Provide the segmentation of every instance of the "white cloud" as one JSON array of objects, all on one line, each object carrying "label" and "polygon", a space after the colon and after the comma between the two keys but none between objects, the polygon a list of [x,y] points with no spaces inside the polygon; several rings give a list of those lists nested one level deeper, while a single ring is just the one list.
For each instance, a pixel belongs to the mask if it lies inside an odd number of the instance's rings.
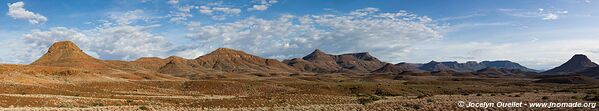
[{"label": "white cloud", "polygon": [[539,9],[539,13],[543,16],[543,20],[556,20],[560,18],[560,15],[566,14],[569,12],[567,11],[560,10],[552,11],[546,11],[543,9]]},{"label": "white cloud", "polygon": [[540,8],[535,11],[522,9],[499,9],[498,11],[510,16],[526,18],[539,18],[542,20],[557,20],[561,17],[560,16],[564,15],[568,13],[568,11],[562,10],[557,10],[555,9],[549,10],[541,8]]},{"label": "white cloud", "polygon": [[241,9],[237,8],[223,6],[221,3],[211,3],[203,6],[199,6],[199,8],[198,12],[201,14],[202,14],[210,16],[214,20],[224,20],[228,17],[234,16],[238,16],[241,12]]},{"label": "white cloud", "polygon": [[214,11],[218,11],[222,12],[226,14],[238,15],[241,11],[242,10],[234,8],[222,7],[217,7],[213,8]]},{"label": "white cloud", "polygon": [[281,59],[291,57],[297,57],[302,56],[315,49],[318,48],[335,53],[350,52],[371,51],[377,56],[390,60],[396,60],[395,55],[407,52],[407,47],[429,40],[441,38],[440,29],[439,25],[433,23],[431,19],[425,16],[420,16],[403,11],[392,13],[381,13],[375,8],[362,9],[343,15],[308,15],[299,17],[290,15],[284,15],[271,20],[250,17],[246,19],[234,22],[208,25],[202,25],[198,23],[192,26],[188,26],[189,31],[188,38],[195,42],[192,44],[198,44],[194,50],[200,53],[205,53],[219,47],[228,47],[243,50],[253,54]]},{"label": "white cloud", "polygon": [[177,9],[174,11],[170,11],[168,17],[170,17],[170,22],[181,23],[187,20],[187,18],[194,16],[190,13],[192,9],[194,9],[198,7],[196,6],[186,5],[184,6],[173,6]]},{"label": "white cloud", "polygon": [[212,11],[213,13],[212,9],[206,6],[202,6],[198,7],[200,8],[199,12],[203,14],[210,15],[212,15]]},{"label": "white cloud", "polygon": [[248,9],[249,10],[255,10],[262,11],[267,10],[269,6],[265,5],[253,5],[252,8]]},{"label": "white cloud", "polygon": [[179,3],[179,0],[170,0],[166,3],[172,4],[170,5],[175,5]]},{"label": "white cloud", "polygon": [[40,14],[29,11],[25,9],[24,8],[25,3],[23,2],[15,2],[17,3],[8,4],[9,9],[8,10],[7,15],[13,18],[14,19],[24,19],[28,20],[31,24],[36,24],[43,23],[47,21],[47,18],[44,16]]},{"label": "white cloud", "polygon": [[130,24],[134,21],[136,21],[142,19],[148,19],[150,18],[144,15],[144,11],[140,9],[137,9],[137,10],[125,12],[126,13],[112,13],[110,16],[110,18],[116,20],[117,23],[122,24]]},{"label": "white cloud", "polygon": [[264,11],[268,9],[269,7],[278,2],[278,0],[257,0],[254,2],[258,2],[259,3],[251,6],[253,7],[249,8],[248,7],[248,11]]}]

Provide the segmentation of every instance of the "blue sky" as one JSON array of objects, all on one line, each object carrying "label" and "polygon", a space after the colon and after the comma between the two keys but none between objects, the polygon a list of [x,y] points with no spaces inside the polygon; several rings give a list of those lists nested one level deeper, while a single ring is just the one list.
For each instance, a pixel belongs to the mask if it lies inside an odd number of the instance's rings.
[{"label": "blue sky", "polygon": [[3,0],[0,6],[0,43],[7,45],[0,47],[0,62],[5,63],[29,63],[42,55],[50,44],[56,41],[69,40],[76,42],[81,48],[91,55],[102,59],[121,60],[134,60],[140,57],[149,56],[167,57],[173,55],[189,58],[195,58],[219,47],[227,47],[242,50],[249,53],[269,58],[284,59],[304,56],[317,48],[333,54],[353,52],[369,52],[385,61],[396,63],[401,62],[456,61],[511,60],[535,69],[548,69],[565,62],[572,55],[578,53],[588,54],[593,60],[599,61],[599,26],[599,1],[593,0],[402,0],[230,0],[223,1],[217,0],[202,1],[192,0],[96,0],[74,1],[44,0]]}]

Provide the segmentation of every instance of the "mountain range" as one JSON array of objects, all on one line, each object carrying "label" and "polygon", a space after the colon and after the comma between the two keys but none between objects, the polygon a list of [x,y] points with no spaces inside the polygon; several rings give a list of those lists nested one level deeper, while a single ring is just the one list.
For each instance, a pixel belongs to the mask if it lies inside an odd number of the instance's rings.
[{"label": "mountain range", "polygon": [[[155,57],[146,57],[140,58],[134,61],[100,60],[86,54],[75,44],[69,41],[61,41],[53,44],[49,49],[47,53],[30,65],[45,66],[68,67],[105,70],[116,70],[159,73],[183,77],[187,77],[199,74],[230,73],[369,73],[383,73],[398,74],[407,72],[416,73],[421,73],[428,72],[434,75],[435,74],[449,75],[457,73],[474,73],[492,75],[512,75],[522,73],[534,73],[538,71],[523,66],[517,63],[505,60],[497,61],[481,61],[483,62],[470,61],[465,63],[451,62],[439,62],[433,61],[426,63],[403,63],[393,64],[382,61],[366,52],[341,54],[337,55],[329,54],[317,49],[311,53],[301,58],[295,58],[282,61],[264,58],[246,53],[242,51],[226,48],[219,48],[210,53],[198,57],[194,59],[186,59],[181,57],[173,56],[163,59]],[[571,74],[580,73],[586,75],[598,75],[594,73],[599,71],[599,66],[583,55],[575,55],[572,59],[560,66],[542,73],[543,74]]]}]

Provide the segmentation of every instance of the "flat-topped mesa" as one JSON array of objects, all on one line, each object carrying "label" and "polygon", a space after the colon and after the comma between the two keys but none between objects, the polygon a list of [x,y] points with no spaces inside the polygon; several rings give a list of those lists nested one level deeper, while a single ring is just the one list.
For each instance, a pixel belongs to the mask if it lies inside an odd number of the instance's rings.
[{"label": "flat-topped mesa", "polygon": [[83,52],[76,44],[70,41],[60,41],[62,42],[57,42],[52,45],[49,49],[47,53],[45,54],[40,58],[31,64],[32,65],[56,66],[59,67],[72,67],[95,68],[107,68],[107,64],[102,61],[92,57]]},{"label": "flat-topped mesa", "polygon": [[377,58],[371,55],[367,52],[362,52],[358,53],[354,53],[342,54],[345,55],[351,55],[356,58],[359,59],[369,61],[380,61]]}]

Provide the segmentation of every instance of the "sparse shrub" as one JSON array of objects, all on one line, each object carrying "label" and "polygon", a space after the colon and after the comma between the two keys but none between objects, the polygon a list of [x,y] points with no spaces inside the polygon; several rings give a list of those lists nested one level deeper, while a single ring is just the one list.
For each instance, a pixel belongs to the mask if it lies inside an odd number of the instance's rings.
[{"label": "sparse shrub", "polygon": [[424,106],[423,105],[417,104],[407,104],[403,106],[408,107],[415,109],[420,109]]},{"label": "sparse shrub", "polygon": [[399,96],[399,94],[395,94],[388,92],[385,91],[381,89],[376,89],[374,94],[380,96]]},{"label": "sparse shrub", "polygon": [[95,107],[100,106],[104,106],[104,104],[100,103],[93,103],[92,106],[97,106]]},{"label": "sparse shrub", "polygon": [[145,106],[139,106],[139,109],[142,110],[149,110],[149,108]]},{"label": "sparse shrub", "polygon": [[549,97],[545,96],[544,96],[540,99],[545,100],[549,99]]},{"label": "sparse shrub", "polygon": [[513,97],[521,97],[521,95],[516,95]]},{"label": "sparse shrub", "polygon": [[586,95],[583,99],[586,101],[599,101],[599,97],[598,96],[594,96]]},{"label": "sparse shrub", "polygon": [[431,99],[427,99],[426,101],[430,103],[435,102]]},{"label": "sparse shrub", "polygon": [[419,95],[415,98],[419,98],[417,99],[428,97],[428,95]]},{"label": "sparse shrub", "polygon": [[133,102],[133,100],[129,99],[127,99],[126,102],[129,103]]},{"label": "sparse shrub", "polygon": [[577,96],[571,96],[571,99],[575,99],[576,100],[581,99]]},{"label": "sparse shrub", "polygon": [[483,95],[479,93],[477,94],[475,95],[477,96],[481,96]]},{"label": "sparse shrub", "polygon": [[380,97],[376,96],[372,95],[374,96],[370,96],[366,98],[360,98],[356,101],[360,104],[365,105],[369,103],[373,103],[371,102],[377,101],[381,99]]},{"label": "sparse shrub", "polygon": [[492,94],[489,96],[496,96],[496,94]]},{"label": "sparse shrub", "polygon": [[471,95],[467,93],[464,93],[461,95],[466,96]]}]

